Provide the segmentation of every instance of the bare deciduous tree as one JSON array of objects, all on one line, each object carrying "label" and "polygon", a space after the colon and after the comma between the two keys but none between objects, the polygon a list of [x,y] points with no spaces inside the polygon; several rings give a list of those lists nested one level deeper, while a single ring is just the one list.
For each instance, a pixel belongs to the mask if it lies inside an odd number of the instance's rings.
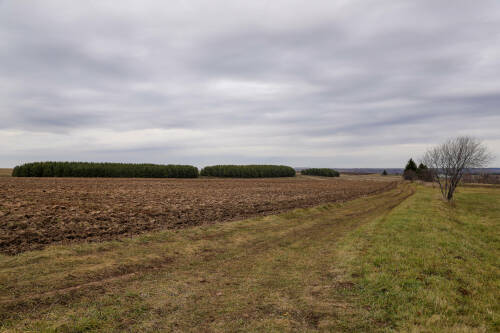
[{"label": "bare deciduous tree", "polygon": [[475,138],[466,136],[462,136],[456,138],[450,139],[444,143],[427,151],[422,160],[428,167],[431,172],[433,180],[439,184],[443,198],[449,201],[452,200],[454,192],[463,176],[464,172],[472,168],[476,168],[485,167],[490,161],[492,156],[488,151],[487,147],[483,145],[481,141]]}]

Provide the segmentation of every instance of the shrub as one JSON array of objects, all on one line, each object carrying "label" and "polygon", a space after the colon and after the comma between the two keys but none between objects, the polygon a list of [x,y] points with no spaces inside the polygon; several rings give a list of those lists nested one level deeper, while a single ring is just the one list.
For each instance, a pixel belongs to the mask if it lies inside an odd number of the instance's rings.
[{"label": "shrub", "polygon": [[403,176],[404,179],[407,180],[413,181],[418,179],[417,174],[416,172],[410,169],[404,171]]},{"label": "shrub", "polygon": [[292,167],[280,165],[215,165],[213,166],[208,166],[203,168],[200,173],[202,176],[223,177],[246,178],[280,177],[295,177],[295,171]]},{"label": "shrub", "polygon": [[72,162],[34,162],[16,166],[13,170],[12,176],[17,177],[118,177],[141,178],[194,178],[198,177],[198,170],[196,167],[187,165],[169,165],[147,164],[115,163]]},{"label": "shrub", "polygon": [[383,176],[387,176],[388,174],[386,170],[384,169],[382,173]]},{"label": "shrub", "polygon": [[333,169],[327,168],[310,168],[301,171],[301,174],[306,175],[324,176],[327,177],[338,177],[340,176],[339,172]]}]

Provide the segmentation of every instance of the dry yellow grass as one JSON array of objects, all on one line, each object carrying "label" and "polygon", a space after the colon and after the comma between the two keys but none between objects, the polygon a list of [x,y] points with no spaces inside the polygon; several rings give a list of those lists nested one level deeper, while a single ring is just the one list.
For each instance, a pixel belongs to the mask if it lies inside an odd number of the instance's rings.
[{"label": "dry yellow grass", "polygon": [[500,190],[492,188],[459,188],[453,205],[443,202],[436,188],[403,183],[397,189],[347,202],[295,210],[284,214],[222,224],[159,232],[111,242],[51,246],[41,251],[26,252],[16,256],[0,255],[0,331],[73,332],[93,331],[268,332],[296,331],[301,332],[345,331],[372,332],[402,331],[407,332],[494,332],[499,329],[500,243]]},{"label": "dry yellow grass", "polygon": [[8,168],[0,168],[0,177],[10,177],[12,174],[12,169]]},{"label": "dry yellow grass", "polygon": [[389,175],[383,176],[380,174],[367,174],[361,175],[345,174],[341,174],[340,177],[341,179],[356,180],[365,180],[386,181],[395,181],[402,180],[402,177],[399,175]]},{"label": "dry yellow grass", "polygon": [[387,212],[412,193],[412,186],[402,185],[396,189],[377,195],[342,203],[324,205],[315,208],[294,210],[284,214],[222,224],[159,232],[113,242],[59,246],[51,246],[41,251],[26,252],[16,256],[0,256],[0,310],[3,330],[66,331],[81,331],[90,330],[117,331],[126,329],[134,331],[265,331],[288,330],[303,331],[332,329],[344,324],[353,308],[341,294],[353,285],[339,271],[337,253],[338,240],[361,224]]}]

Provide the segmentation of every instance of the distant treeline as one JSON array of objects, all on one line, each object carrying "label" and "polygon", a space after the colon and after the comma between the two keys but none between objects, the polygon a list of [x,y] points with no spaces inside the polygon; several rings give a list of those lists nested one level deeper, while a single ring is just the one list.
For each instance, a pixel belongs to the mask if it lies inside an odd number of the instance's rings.
[{"label": "distant treeline", "polygon": [[[197,167],[186,165],[169,165],[147,164],[113,163],[73,162],[34,162],[17,166],[13,169],[12,176],[17,177],[111,177],[134,178],[197,178],[199,174]],[[289,166],[273,165],[218,165],[204,167],[201,172],[201,176],[246,178],[279,177],[291,177],[295,176],[295,170]]]},{"label": "distant treeline", "polygon": [[279,165],[217,165],[213,166],[208,166],[202,169],[200,173],[202,176],[223,177],[248,178],[278,177],[294,177],[296,173],[292,167]]},{"label": "distant treeline", "polygon": [[310,169],[305,169],[301,171],[301,174],[304,175],[325,176],[326,177],[338,177],[340,176],[339,172],[333,169],[327,168],[308,168]]},{"label": "distant treeline", "polygon": [[139,178],[194,178],[198,177],[198,168],[188,165],[169,165],[147,164],[109,163],[73,162],[35,162],[16,166],[13,170],[12,176],[17,177],[116,177]]}]

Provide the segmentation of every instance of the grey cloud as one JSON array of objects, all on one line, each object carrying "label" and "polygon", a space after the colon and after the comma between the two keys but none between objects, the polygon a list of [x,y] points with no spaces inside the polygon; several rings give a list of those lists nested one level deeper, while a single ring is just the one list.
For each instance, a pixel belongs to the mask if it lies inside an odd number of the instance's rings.
[{"label": "grey cloud", "polygon": [[[495,0],[476,3],[468,1],[352,1],[341,5],[335,2],[295,1],[275,2],[271,5],[259,2],[201,2],[160,4],[154,1],[125,1],[118,6],[110,2],[33,1],[29,3],[7,0],[0,4],[0,165],[8,166],[27,160],[57,158],[168,162],[172,159],[195,164],[268,162],[346,167],[353,166],[400,166],[409,155],[417,155],[402,146],[411,144],[417,151],[457,133],[478,135],[489,142],[500,161],[500,135],[494,130],[500,126],[500,5]],[[104,134],[114,145],[81,149],[90,138],[96,141]],[[387,155],[383,160],[369,151],[382,144]],[[45,148],[29,149],[32,142],[45,144]],[[367,151],[364,160],[357,151]],[[138,143],[130,148],[130,140]]]}]

